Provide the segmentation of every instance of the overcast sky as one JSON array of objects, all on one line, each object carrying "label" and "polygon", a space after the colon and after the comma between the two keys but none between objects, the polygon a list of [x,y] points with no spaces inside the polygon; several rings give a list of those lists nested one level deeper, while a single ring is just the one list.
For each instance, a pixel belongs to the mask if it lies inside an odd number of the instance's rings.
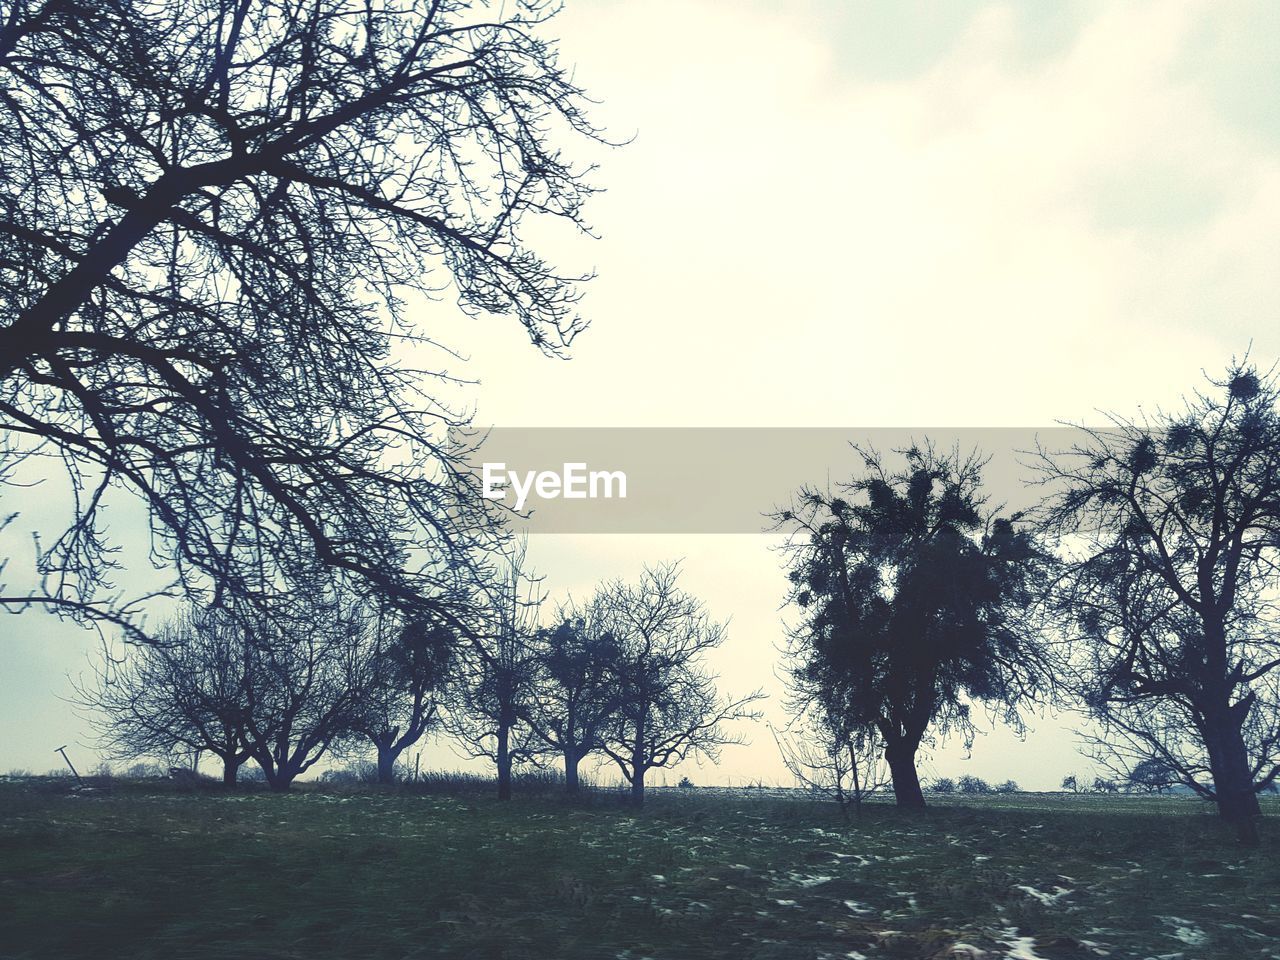
[{"label": "overcast sky", "polygon": [[[480,381],[468,395],[479,422],[507,426],[820,426],[857,428],[1039,426],[1166,405],[1247,348],[1266,366],[1280,354],[1275,311],[1280,296],[1280,6],[1266,2],[1069,3],[787,2],[569,0],[555,25],[564,58],[600,104],[595,116],[626,148],[581,153],[600,163],[601,194],[588,212],[601,239],[581,242],[547,230],[546,247],[570,267],[598,271],[582,305],[592,324],[566,361],[542,358],[506,319],[463,320],[445,303],[421,304],[422,323],[469,358],[453,370]],[[553,594],[584,594],[603,576],[635,576],[642,561],[684,557],[685,584],[732,626],[717,663],[726,690],[768,689],[770,720],[782,721],[776,657],[785,580],[764,536],[538,536],[530,552]],[[64,741],[89,764],[88,731],[60,700],[94,648],[93,638],[37,613],[0,621],[0,768],[49,769]],[[979,739],[969,757],[958,743],[933,749],[926,773],[979,775],[1043,788],[1088,765],[1075,754],[1069,716],[1038,718],[1025,744],[999,729]],[[754,744],[726,751],[720,770],[690,770],[696,781],[785,780],[769,732],[762,725],[745,731]],[[446,749],[431,749],[433,763],[460,765]],[[116,519],[123,536],[136,521],[125,511]],[[24,537],[35,523],[28,514],[14,529]]]}]

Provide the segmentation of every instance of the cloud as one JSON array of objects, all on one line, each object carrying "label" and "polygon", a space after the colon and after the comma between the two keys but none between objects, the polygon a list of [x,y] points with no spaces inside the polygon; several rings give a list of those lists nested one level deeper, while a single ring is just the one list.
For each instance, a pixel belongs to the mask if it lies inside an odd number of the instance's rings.
[{"label": "cloud", "polygon": [[[1030,43],[1041,21],[1018,5],[991,4],[955,25],[930,62],[899,76],[867,76],[847,18],[819,16],[817,4],[783,9],[692,2],[569,7],[564,54],[581,62],[579,76],[605,102],[599,113],[617,132],[638,131],[633,145],[605,154],[600,179],[609,189],[593,210],[603,241],[563,247],[565,260],[592,262],[599,272],[584,305],[597,324],[579,341],[573,363],[548,364],[494,326],[475,347],[481,417],[500,423],[902,424],[1034,424],[1176,395],[1192,384],[1202,366],[1218,366],[1255,339],[1258,355],[1280,352],[1263,307],[1277,297],[1277,160],[1274,150],[1217,109],[1215,91],[1191,67],[1208,4],[1078,5],[1052,43]],[[887,51],[908,40],[890,30],[878,36]]]}]

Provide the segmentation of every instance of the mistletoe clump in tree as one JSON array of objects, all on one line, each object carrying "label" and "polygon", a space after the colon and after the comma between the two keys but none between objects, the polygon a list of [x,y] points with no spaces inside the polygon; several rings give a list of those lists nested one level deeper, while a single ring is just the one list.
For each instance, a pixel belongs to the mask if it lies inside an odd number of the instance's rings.
[{"label": "mistletoe clump in tree", "polygon": [[1136,421],[1114,416],[1109,428],[1086,430],[1086,439],[1069,452],[1041,455],[1045,479],[1058,490],[1043,510],[1045,529],[1062,540],[1067,563],[1054,595],[1078,650],[1077,691],[1103,726],[1095,746],[1126,778],[1148,759],[1176,772],[1178,781],[1214,802],[1247,843],[1257,842],[1258,794],[1280,777],[1280,650],[1275,605],[1280,574],[1280,386],[1242,363],[1186,401],[1182,409]]},{"label": "mistletoe clump in tree", "polygon": [[897,802],[903,807],[923,807],[925,803],[915,763],[918,748],[932,736],[957,731],[970,741],[974,732],[970,706],[985,703],[1006,721],[1020,727],[1020,707],[1046,693],[1052,676],[1033,612],[1038,591],[1050,560],[1016,516],[1002,517],[989,510],[981,491],[982,458],[925,447],[903,451],[904,467],[890,471],[879,452],[862,450],[867,472],[832,495],[807,488],[798,493],[796,508],[776,514],[779,527],[788,531],[790,598],[802,615],[791,631],[791,678],[796,704],[808,704],[846,729],[875,731],[882,740]]}]

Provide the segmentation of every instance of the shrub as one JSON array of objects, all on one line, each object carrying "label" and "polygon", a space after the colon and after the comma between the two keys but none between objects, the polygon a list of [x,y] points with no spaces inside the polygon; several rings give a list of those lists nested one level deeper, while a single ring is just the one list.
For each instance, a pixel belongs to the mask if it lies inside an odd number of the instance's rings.
[{"label": "shrub", "polygon": [[[320,782],[328,785],[349,784],[371,784],[376,783],[378,774],[376,765],[366,761],[358,761],[344,766],[325,770],[319,777]],[[397,774],[402,773],[397,769]]]},{"label": "shrub", "polygon": [[137,780],[163,778],[169,775],[169,768],[155,762],[138,762],[133,764],[121,774],[122,778]]},{"label": "shrub", "polygon": [[960,777],[957,784],[960,792],[967,794],[984,794],[992,792],[989,784],[984,780],[978,777],[970,775],[965,775]]},{"label": "shrub", "polygon": [[938,778],[932,784],[930,788],[931,792],[942,794],[952,794],[956,792],[956,786],[954,781],[949,778]]},{"label": "shrub", "polygon": [[678,787],[688,789],[695,788],[696,785],[687,776],[683,776],[678,783]]},{"label": "shrub", "polygon": [[1180,782],[1180,775],[1172,765],[1159,758],[1146,758],[1135,765],[1128,775],[1124,787],[1130,790],[1153,793],[1161,793]]},{"label": "shrub", "polygon": [[1016,781],[1009,779],[994,788],[996,793],[1005,794],[1011,794],[1020,792],[1020,788]]}]

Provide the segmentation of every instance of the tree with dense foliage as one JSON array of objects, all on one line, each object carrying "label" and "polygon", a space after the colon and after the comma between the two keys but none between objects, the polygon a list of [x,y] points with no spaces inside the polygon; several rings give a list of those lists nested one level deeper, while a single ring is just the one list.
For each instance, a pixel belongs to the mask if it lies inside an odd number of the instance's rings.
[{"label": "tree with dense foliage", "polygon": [[1162,793],[1181,782],[1180,774],[1170,763],[1154,758],[1147,758],[1136,763],[1128,770],[1124,781],[1126,788],[1134,792],[1155,793]]},{"label": "tree with dense foliage", "polygon": [[757,692],[738,699],[721,696],[704,662],[705,654],[720,646],[725,637],[725,626],[712,620],[700,601],[680,588],[678,564],[646,567],[637,582],[614,581],[603,586],[597,596],[613,639],[610,673],[618,705],[602,736],[602,750],[619,768],[630,787],[633,804],[643,804],[646,773],[651,769],[672,766],[692,756],[717,761],[721,746],[743,742],[723,725],[729,722],[759,716],[750,706],[763,695]]},{"label": "tree with dense foliage", "polygon": [[1086,439],[1066,453],[1041,452],[1040,465],[1052,495],[1043,512],[1044,530],[1058,538],[1069,561],[1055,593],[1077,653],[1079,691],[1102,726],[1101,741],[1129,767],[1152,758],[1177,769],[1182,783],[1214,802],[1246,843],[1256,842],[1257,794],[1280,776],[1280,649],[1275,604],[1280,578],[1280,396],[1275,375],[1263,377],[1243,363],[1186,400],[1180,411],[1154,413],[1136,421],[1112,415],[1109,427],[1085,430]]},{"label": "tree with dense foliage", "polygon": [[894,473],[876,451],[862,451],[867,475],[844,485],[836,496],[808,488],[800,491],[795,508],[775,515],[780,528],[788,531],[790,598],[802,615],[791,631],[792,698],[843,719],[849,727],[879,731],[899,806],[922,807],[925,803],[916,767],[916,753],[928,736],[956,731],[972,740],[971,703],[998,710],[1005,721],[1020,727],[1019,707],[1046,694],[1052,682],[1044,646],[1032,610],[1051,560],[1016,517],[1002,517],[989,510],[981,491],[982,458],[938,451],[927,445],[903,451],[903,467]]},{"label": "tree with dense foliage", "polygon": [[613,656],[613,637],[606,625],[598,599],[579,609],[571,604],[560,612],[554,626],[539,630],[535,637],[536,658],[533,685],[528,707],[527,723],[546,748],[563,759],[567,792],[576,793],[579,787],[579,766],[582,760],[601,747],[604,730],[618,708],[618,694],[610,673]]},{"label": "tree with dense foliage", "polygon": [[41,588],[0,590],[0,607],[16,612],[33,604],[138,629],[107,591],[115,555],[101,514],[105,495],[116,484],[134,491],[150,510],[157,558],[173,565],[187,590],[214,585],[217,596],[264,597],[307,556],[365,581],[394,603],[439,618],[461,618],[447,580],[488,529],[477,493],[447,443],[452,398],[417,297],[453,288],[466,312],[511,315],[540,349],[558,354],[580,328],[575,282],[544,261],[524,239],[530,222],[551,217],[583,228],[582,207],[592,188],[558,145],[567,138],[598,137],[582,112],[585,100],[545,32],[552,9],[532,2],[501,9],[464,1],[375,4],[342,0],[297,4],[274,0],[12,0],[0,15],[0,396],[0,477],[17,483],[14,461],[35,452],[66,465],[74,490],[66,526],[45,532],[38,558]]}]

